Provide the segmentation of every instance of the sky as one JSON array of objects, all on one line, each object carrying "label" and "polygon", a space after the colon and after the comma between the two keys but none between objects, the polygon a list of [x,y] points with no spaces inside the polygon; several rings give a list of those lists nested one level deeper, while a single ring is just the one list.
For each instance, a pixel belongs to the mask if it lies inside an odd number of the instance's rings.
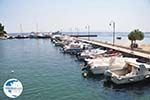
[{"label": "sky", "polygon": [[112,31],[112,27],[108,25],[112,21],[114,21],[116,26],[116,31],[121,32],[127,32],[131,31],[135,29],[139,29],[142,31],[146,32],[150,32],[150,0],[0,0],[0,23],[1,23],[5,26],[5,30],[9,33],[14,33],[19,32],[21,31],[20,26],[21,24],[22,26],[22,31],[25,32],[39,31],[44,32],[55,31],[59,30],[66,31],[76,31],[77,27],[79,31],[87,31],[86,26],[87,25],[91,26],[90,27],[90,31]]}]

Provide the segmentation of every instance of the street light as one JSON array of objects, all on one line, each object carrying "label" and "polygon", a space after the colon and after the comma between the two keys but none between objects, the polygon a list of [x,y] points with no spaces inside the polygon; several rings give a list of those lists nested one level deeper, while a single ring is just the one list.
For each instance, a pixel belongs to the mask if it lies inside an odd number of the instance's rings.
[{"label": "street light", "polygon": [[72,28],[70,28],[70,35],[73,35]]},{"label": "street light", "polygon": [[109,25],[113,27],[113,46],[115,43],[115,22],[113,21],[111,21]]},{"label": "street light", "polygon": [[63,35],[63,29],[61,28],[59,32],[59,33]]},{"label": "street light", "polygon": [[88,24],[85,28],[87,29],[88,36],[88,40],[90,40],[90,26]]},{"label": "street light", "polygon": [[79,35],[79,29],[77,28],[74,29],[77,31],[77,38]]}]

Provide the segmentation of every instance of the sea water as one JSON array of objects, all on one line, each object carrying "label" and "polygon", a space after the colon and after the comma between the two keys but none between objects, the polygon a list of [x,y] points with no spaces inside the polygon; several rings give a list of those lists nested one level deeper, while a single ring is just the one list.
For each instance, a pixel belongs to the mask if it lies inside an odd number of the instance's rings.
[{"label": "sea water", "polygon": [[[81,74],[80,63],[75,56],[70,55],[61,53],[59,47],[55,47],[50,41],[49,39],[14,39],[10,40],[0,40],[0,100],[10,100],[3,92],[3,85],[6,80],[13,78],[19,79],[22,83],[24,88],[22,94],[14,100],[117,100],[115,99],[124,100],[150,100],[150,94],[149,96],[150,88],[150,84],[146,83],[141,85],[133,85],[125,87],[121,87],[117,88],[110,84],[105,84],[105,79],[101,76],[94,77],[88,78],[83,78]],[[12,70],[14,71],[12,74]]]}]

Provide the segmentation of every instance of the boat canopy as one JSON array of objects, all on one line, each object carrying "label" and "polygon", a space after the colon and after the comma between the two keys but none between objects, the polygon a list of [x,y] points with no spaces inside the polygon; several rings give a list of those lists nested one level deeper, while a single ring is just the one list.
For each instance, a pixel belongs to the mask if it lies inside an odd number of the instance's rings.
[{"label": "boat canopy", "polygon": [[143,63],[139,63],[135,61],[134,62],[132,61],[126,61],[125,60],[126,64],[128,64],[134,67],[140,68],[144,66],[146,67],[144,68],[150,68],[150,65]]}]

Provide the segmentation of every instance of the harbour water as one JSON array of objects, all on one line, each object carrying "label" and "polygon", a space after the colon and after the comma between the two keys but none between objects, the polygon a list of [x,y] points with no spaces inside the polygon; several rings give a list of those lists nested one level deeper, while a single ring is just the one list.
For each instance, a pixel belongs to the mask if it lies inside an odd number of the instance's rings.
[{"label": "harbour water", "polygon": [[[60,52],[59,47],[55,47],[50,41],[49,39],[19,39],[21,40],[14,39],[11,40],[0,40],[0,100],[9,100],[9,98],[5,96],[2,89],[3,85],[6,80],[11,78],[15,78],[19,79],[22,83],[24,88],[23,93],[17,98],[14,100],[117,100],[115,99],[124,100],[150,100],[150,94],[149,96],[150,88],[150,83],[131,85],[124,87],[115,87],[110,84],[105,84],[103,76],[92,77],[87,79],[83,78],[81,74],[80,63],[75,56],[64,54]],[[10,73],[13,69],[14,73]]]}]

